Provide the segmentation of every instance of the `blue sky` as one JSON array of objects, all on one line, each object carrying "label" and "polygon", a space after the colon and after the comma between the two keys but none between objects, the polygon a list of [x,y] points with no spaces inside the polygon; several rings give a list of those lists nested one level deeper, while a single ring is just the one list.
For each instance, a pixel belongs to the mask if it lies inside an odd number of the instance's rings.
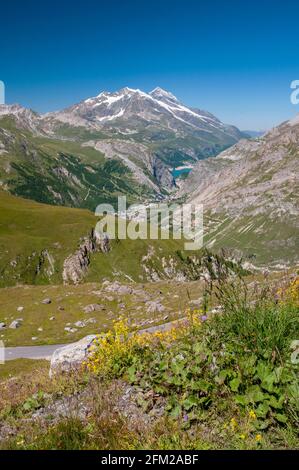
[{"label": "blue sky", "polygon": [[287,119],[299,112],[299,105],[295,106],[290,103],[290,82],[299,78],[299,2],[294,0],[250,0],[205,0],[121,0],[94,0],[74,1],[62,0],[24,1],[12,0],[1,5],[0,16],[0,79],[6,83],[6,103],[17,102],[41,112],[51,111],[62,108],[105,90],[113,91],[125,86],[142,89],[148,91],[157,86],[167,89],[187,104],[205,109],[215,114],[225,122],[234,124],[243,129],[266,129]]}]

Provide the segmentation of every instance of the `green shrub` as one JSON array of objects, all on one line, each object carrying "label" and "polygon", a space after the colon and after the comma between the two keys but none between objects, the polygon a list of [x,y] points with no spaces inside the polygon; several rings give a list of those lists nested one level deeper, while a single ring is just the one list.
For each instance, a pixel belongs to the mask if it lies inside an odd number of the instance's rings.
[{"label": "green shrub", "polygon": [[223,409],[235,409],[240,416],[246,416],[251,411],[257,417],[251,432],[289,423],[295,427],[299,425],[299,387],[298,376],[299,366],[291,361],[291,343],[299,337],[299,310],[297,304],[289,301],[283,302],[274,300],[270,291],[261,290],[255,297],[248,295],[247,288],[241,277],[235,277],[216,279],[217,285],[212,286],[222,307],[221,313],[211,315],[209,319],[198,326],[193,325],[187,333],[181,336],[168,348],[162,346],[155,349],[145,349],[136,355],[128,377],[131,382],[145,389],[150,389],[166,398],[168,411],[173,418],[186,419],[186,427],[194,422],[203,420],[213,413],[220,415]]}]

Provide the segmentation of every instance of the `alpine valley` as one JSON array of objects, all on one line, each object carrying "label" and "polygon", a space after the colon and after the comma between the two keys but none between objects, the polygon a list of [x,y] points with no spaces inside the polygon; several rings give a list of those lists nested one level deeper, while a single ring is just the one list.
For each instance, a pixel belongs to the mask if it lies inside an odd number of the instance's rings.
[{"label": "alpine valley", "polygon": [[[207,112],[185,106],[170,93],[158,88],[150,93],[125,88],[115,93],[105,92],[62,111],[41,115],[17,105],[0,105],[0,337],[9,360],[0,369],[0,448],[105,448],[128,448],[144,446],[165,448],[178,431],[180,446],[212,448],[223,433],[225,420],[229,432],[221,446],[240,448],[243,444],[233,442],[236,424],[249,443],[246,448],[256,448],[260,445],[253,433],[264,432],[267,448],[297,445],[293,423],[287,441],[277,433],[286,422],[298,423],[298,383],[287,376],[279,382],[277,371],[286,370],[277,360],[270,368],[268,358],[274,361],[276,352],[287,360],[298,333],[299,192],[299,118],[295,117],[255,139],[226,124]],[[116,205],[119,195],[125,195],[131,208],[121,226],[129,227],[142,203],[148,208],[152,202],[203,204],[204,246],[201,250],[186,251],[185,240],[172,237],[145,238],[115,237],[112,230],[94,230],[103,213],[94,210],[101,203]],[[118,235],[121,211],[114,220]],[[145,230],[150,233],[147,221],[143,221]],[[178,417],[183,426],[175,428]]]},{"label": "alpine valley", "polygon": [[[201,460],[232,464],[237,450],[253,451],[251,461],[271,458],[267,450],[283,450],[284,465],[299,447],[299,118],[298,44],[299,2],[250,1],[210,2],[202,0],[79,2],[31,0],[27,2],[1,2],[0,127],[0,462],[14,457],[9,451],[1,461],[1,450],[94,450],[95,464],[134,467],[138,464],[191,465]],[[22,462],[31,457],[33,452],[21,452]],[[44,453],[49,461],[56,453]]]},{"label": "alpine valley", "polygon": [[[224,124],[209,112],[187,107],[169,92],[157,87],[151,93],[125,88],[113,93],[104,92],[61,111],[42,115],[17,105],[0,105],[0,183],[3,194],[8,192],[16,196],[52,205],[66,206],[94,211],[96,206],[103,202],[115,204],[119,195],[126,195],[128,203],[148,203],[152,201],[175,200],[203,204],[205,217],[205,246],[216,250],[228,248],[246,259],[251,265],[281,268],[298,261],[298,174],[299,118],[284,123],[261,137],[251,138],[234,127]],[[2,267],[2,282],[11,283],[11,269]],[[189,173],[175,178],[174,168],[187,168]],[[49,245],[39,248],[37,260],[44,250],[49,250]],[[92,223],[77,238],[90,233]],[[29,257],[37,250],[32,246]],[[8,267],[15,258],[7,259]],[[10,273],[6,281],[4,271]],[[142,255],[147,256],[148,246]]]}]

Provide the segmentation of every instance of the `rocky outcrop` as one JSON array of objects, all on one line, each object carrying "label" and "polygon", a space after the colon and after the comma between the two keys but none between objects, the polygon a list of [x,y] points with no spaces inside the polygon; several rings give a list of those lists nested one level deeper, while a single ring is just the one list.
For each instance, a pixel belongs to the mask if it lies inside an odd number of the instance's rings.
[{"label": "rocky outcrop", "polygon": [[69,283],[78,284],[83,278],[86,274],[88,267],[90,263],[90,255],[95,252],[100,251],[104,253],[108,252],[110,248],[110,244],[108,235],[100,232],[92,230],[91,234],[87,237],[83,238],[81,242],[77,251],[73,254],[66,258],[63,265],[63,274],[62,272],[63,281],[65,284]]},{"label": "rocky outcrop", "polygon": [[175,187],[175,181],[170,170],[162,161],[157,158],[155,158],[152,169],[154,178],[158,181],[160,187],[163,188],[171,189]]},{"label": "rocky outcrop", "polygon": [[142,257],[142,261],[141,265],[148,282],[157,282],[164,279],[169,279],[181,282],[183,282],[187,279],[186,272],[187,265],[184,266],[184,262],[176,256],[176,257],[169,256],[161,258],[161,254],[155,250],[154,246],[150,246],[146,255]]},{"label": "rocky outcrop", "polygon": [[45,249],[41,251],[41,252],[38,259],[38,263],[36,269],[36,273],[37,275],[42,274],[46,275],[49,279],[50,278],[54,275],[55,271],[55,263],[53,255],[51,255],[47,249]]}]

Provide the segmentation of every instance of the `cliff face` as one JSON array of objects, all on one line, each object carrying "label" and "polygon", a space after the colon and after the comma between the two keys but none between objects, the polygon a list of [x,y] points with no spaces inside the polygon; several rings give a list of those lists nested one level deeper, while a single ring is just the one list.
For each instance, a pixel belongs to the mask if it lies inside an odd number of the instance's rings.
[{"label": "cliff face", "polygon": [[175,186],[175,181],[169,169],[166,165],[164,165],[162,161],[156,158],[153,163],[152,171],[154,177],[158,182],[161,189],[173,189]]}]

